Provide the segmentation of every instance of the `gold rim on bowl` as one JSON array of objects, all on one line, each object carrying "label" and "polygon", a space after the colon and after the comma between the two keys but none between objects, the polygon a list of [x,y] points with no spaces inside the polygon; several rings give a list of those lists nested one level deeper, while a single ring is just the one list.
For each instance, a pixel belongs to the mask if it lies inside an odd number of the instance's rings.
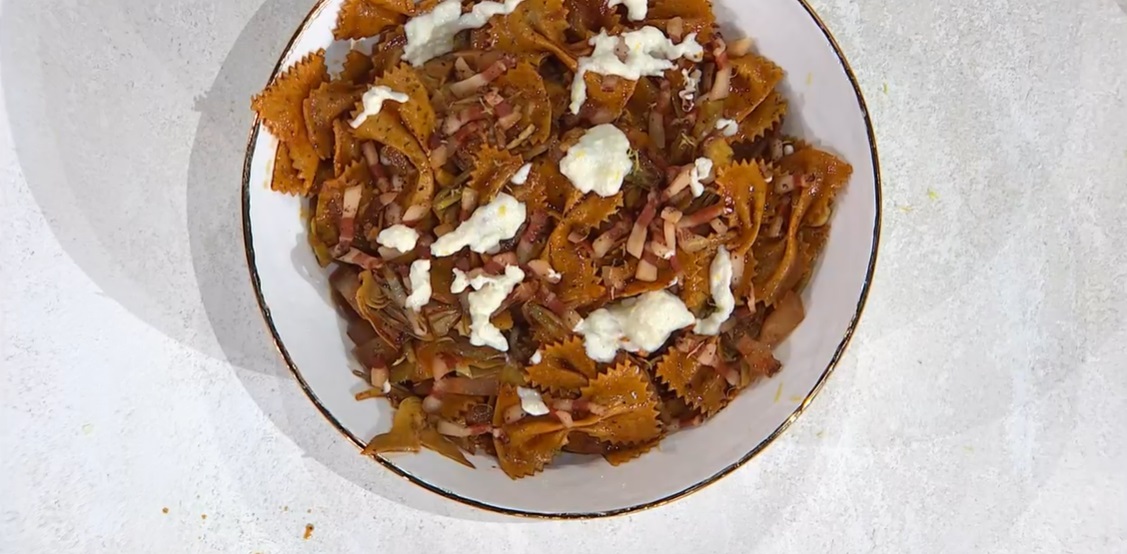
[{"label": "gold rim on bowl", "polygon": [[[875,135],[868,109],[856,77],[839,44],[824,22],[806,0],[794,0],[800,3],[822,32],[850,81],[866,126],[875,180],[875,215],[872,247],[867,271],[854,315],[830,361],[814,386],[798,407],[773,432],[740,458],[708,478],[677,492],[652,501],[607,511],[546,513],[519,510],[495,505],[468,498],[429,483],[403,470],[393,463],[381,457],[375,457],[376,461],[402,478],[431,492],[470,506],[505,515],[540,519],[592,519],[631,513],[661,506],[700,490],[718,481],[746,463],[767,447],[793,424],[822,389],[846,349],[859,322],[869,294],[876,265],[882,220],[882,183]],[[322,403],[303,377],[284,345],[272,318],[271,311],[264,298],[256,264],[249,210],[250,204],[250,177],[253,148],[260,130],[260,120],[256,115],[248,138],[242,177],[242,220],[244,247],[251,280],[257,302],[276,349],[304,392],[318,410],[331,424],[361,451],[366,444],[344,427]],[[272,82],[282,68],[282,64],[299,38],[303,35],[315,18],[326,8],[330,0],[318,0],[286,45],[267,82]]]}]

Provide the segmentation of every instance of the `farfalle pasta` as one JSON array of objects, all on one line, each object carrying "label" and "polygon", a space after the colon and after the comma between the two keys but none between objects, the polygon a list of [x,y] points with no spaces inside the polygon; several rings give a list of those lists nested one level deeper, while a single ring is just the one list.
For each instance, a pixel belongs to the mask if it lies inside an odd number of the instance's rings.
[{"label": "farfalle pasta", "polygon": [[743,390],[782,369],[772,351],[804,319],[800,294],[827,239],[834,200],[851,175],[849,164],[781,130],[789,106],[779,86],[784,70],[753,51],[751,39],[723,37],[708,0],[609,1],[605,0],[344,0],[334,35],[340,41],[375,37],[373,51],[350,50],[339,70],[331,71],[322,50],[308,55],[283,72],[251,104],[264,126],[279,142],[272,172],[272,189],[309,199],[309,242],[320,264],[332,268],[331,283],[347,319],[361,378],[371,385],[356,400],[386,399],[397,408],[390,431],[371,438],[364,455],[431,450],[472,468],[467,453],[493,456],[512,479],[537,474],[562,454],[600,456],[618,466],[659,447],[663,437],[707,421]]}]

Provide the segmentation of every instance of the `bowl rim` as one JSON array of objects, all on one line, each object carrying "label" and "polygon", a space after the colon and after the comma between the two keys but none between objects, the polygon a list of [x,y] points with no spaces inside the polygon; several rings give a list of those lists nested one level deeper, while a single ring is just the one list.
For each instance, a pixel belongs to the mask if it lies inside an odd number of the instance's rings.
[{"label": "bowl rim", "polygon": [[[717,482],[745,464],[765,449],[787,430],[807,408],[822,389],[845,351],[858,325],[868,299],[876,268],[882,225],[882,182],[876,138],[868,107],[856,76],[840,45],[828,27],[807,0],[793,0],[801,5],[821,31],[831,46],[853,89],[865,124],[874,176],[875,210],[872,247],[866,273],[855,312],[833,355],[812,389],[794,411],[770,434],[738,459],[709,477],[679,491],[651,501],[615,509],[586,512],[536,512],[500,506],[462,496],[457,493],[435,485],[407,472],[380,456],[373,457],[375,461],[412,484],[451,500],[476,508],[509,516],[548,520],[595,519],[627,514],[662,506],[689,495]],[[261,120],[256,114],[249,133],[244,160],[241,189],[242,234],[248,270],[256,301],[275,348],[305,394],[324,418],[360,451],[366,445],[341,423],[321,402],[291,358],[274,323],[270,309],[264,297],[256,263],[250,214],[250,178],[254,149],[261,127]],[[318,0],[282,50],[266,84],[272,83],[282,69],[282,65],[299,39],[331,1]]]}]

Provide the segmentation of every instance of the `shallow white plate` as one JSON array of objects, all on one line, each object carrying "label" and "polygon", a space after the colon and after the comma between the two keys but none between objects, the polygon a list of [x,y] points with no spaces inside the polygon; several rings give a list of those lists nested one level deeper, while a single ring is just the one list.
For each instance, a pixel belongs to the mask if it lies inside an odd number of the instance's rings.
[{"label": "shallow white plate", "polygon": [[[827,29],[803,0],[713,0],[727,37],[752,36],[759,51],[788,71],[785,83],[792,106],[788,124],[795,133],[843,157],[854,166],[854,177],[838,201],[828,245],[804,297],[808,312],[806,320],[777,352],[784,368],[779,375],[742,393],[731,405],[703,426],[668,437],[656,450],[616,469],[598,458],[566,458],[540,475],[517,481],[510,480],[489,457],[474,457],[475,471],[428,452],[379,459],[385,467],[436,493],[464,503],[509,514],[563,517],[594,517],[621,513],[665,503],[711,484],[749,460],[789,426],[819,390],[847,344],[862,311],[874,267],[880,228],[880,184],[876,148],[866,108],[853,74]],[[326,272],[319,268],[306,241],[299,199],[271,192],[267,186],[277,141],[256,122],[249,143],[243,179],[244,232],[249,266],[259,303],[283,358],[317,408],[357,447],[390,426],[391,408],[383,401],[356,402],[352,396],[364,386],[349,370],[356,365],[342,323],[331,304]],[[326,47],[331,57],[343,58],[348,45],[332,43],[332,31],[341,0],[320,0],[283,54],[274,74],[309,52]]]}]

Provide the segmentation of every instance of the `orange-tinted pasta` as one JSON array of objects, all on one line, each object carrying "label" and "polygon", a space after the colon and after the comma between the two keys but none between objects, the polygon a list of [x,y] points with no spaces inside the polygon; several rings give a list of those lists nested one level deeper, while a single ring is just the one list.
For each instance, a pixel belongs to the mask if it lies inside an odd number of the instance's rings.
[{"label": "orange-tinted pasta", "polygon": [[[334,267],[331,282],[346,313],[362,376],[372,386],[357,399],[385,397],[397,408],[391,431],[372,438],[365,455],[431,450],[467,466],[466,453],[497,456],[501,468],[514,479],[540,472],[563,452],[600,456],[618,466],[659,447],[662,437],[706,421],[746,388],[782,369],[771,352],[805,316],[799,294],[827,240],[834,199],[851,176],[849,164],[781,131],[789,105],[779,89],[784,70],[751,50],[749,41],[724,41],[708,0],[651,0],[645,20],[631,20],[625,7],[608,8],[606,0],[525,0],[452,38],[452,49],[415,64],[405,25],[455,0],[345,0],[334,35],[339,40],[379,36],[373,53],[350,51],[339,74],[330,76],[323,51],[311,53],[281,75],[251,104],[265,126],[280,142],[272,170],[272,189],[309,198],[311,244],[321,264]],[[671,58],[668,69],[636,79],[589,69],[583,77],[588,93],[572,114],[576,72],[588,68],[598,34],[617,35],[653,28],[672,44],[699,41],[702,59]],[[654,295],[682,307],[696,323],[675,328],[650,351],[620,337],[611,357],[597,356],[581,322],[624,306],[636,306]],[[613,192],[582,192],[563,162],[595,127],[612,124],[628,144],[629,167]],[[490,245],[443,250],[463,229],[499,233],[514,208],[522,219]],[[467,13],[482,0],[465,0],[462,10]]]}]

